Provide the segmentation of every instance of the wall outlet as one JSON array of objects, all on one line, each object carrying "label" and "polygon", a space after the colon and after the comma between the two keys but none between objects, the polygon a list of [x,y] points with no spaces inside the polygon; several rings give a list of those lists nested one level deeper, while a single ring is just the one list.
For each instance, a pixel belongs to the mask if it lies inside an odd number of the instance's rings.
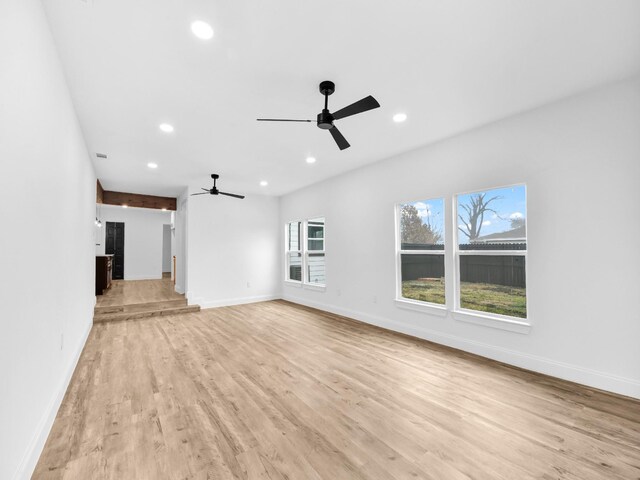
[{"label": "wall outlet", "polygon": [[64,345],[64,335],[65,334],[61,333],[60,338],[60,349],[62,352]]},{"label": "wall outlet", "polygon": [[337,289],[336,294],[338,295],[336,296],[341,296],[341,289]]},{"label": "wall outlet", "polygon": [[374,295],[372,300],[375,305],[377,302],[377,297],[378,296]]},{"label": "wall outlet", "polygon": [[246,284],[247,288],[250,288],[251,286],[250,282],[247,282]]}]

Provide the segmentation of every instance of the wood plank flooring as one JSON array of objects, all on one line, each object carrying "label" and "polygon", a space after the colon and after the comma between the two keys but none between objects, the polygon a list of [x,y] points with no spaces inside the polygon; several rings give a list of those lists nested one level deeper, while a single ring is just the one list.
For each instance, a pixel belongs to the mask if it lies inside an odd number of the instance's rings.
[{"label": "wood plank flooring", "polygon": [[282,301],[212,309],[180,316],[94,325],[92,331],[35,472],[33,479],[347,479],[461,479],[521,480],[526,479],[640,479],[640,402],[524,371],[430,343]]},{"label": "wood plank flooring", "polygon": [[173,283],[170,278],[152,280],[114,280],[111,287],[102,295],[96,296],[96,307],[135,304],[185,299],[184,295],[175,292]]}]

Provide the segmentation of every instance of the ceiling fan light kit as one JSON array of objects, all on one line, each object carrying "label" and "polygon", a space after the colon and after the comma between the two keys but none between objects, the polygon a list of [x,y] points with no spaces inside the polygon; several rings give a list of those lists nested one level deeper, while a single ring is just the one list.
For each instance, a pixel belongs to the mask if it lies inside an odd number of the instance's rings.
[{"label": "ceiling fan light kit", "polygon": [[[321,112],[317,115],[316,121],[318,128],[329,131],[340,150],[343,150],[351,146],[335,125],[334,121],[380,107],[380,105],[374,97],[368,96],[333,113],[328,110],[328,97],[335,92],[335,84],[331,81],[324,81],[319,84],[320,93],[325,97],[324,107]],[[261,118],[256,120],[262,121],[299,122],[311,122],[314,120],[301,119],[303,120],[291,119],[265,119]]]}]

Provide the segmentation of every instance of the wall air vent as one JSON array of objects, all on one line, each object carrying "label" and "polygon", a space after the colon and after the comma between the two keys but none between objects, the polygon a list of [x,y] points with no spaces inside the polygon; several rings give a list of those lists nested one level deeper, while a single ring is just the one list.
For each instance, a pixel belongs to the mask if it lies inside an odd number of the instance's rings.
[{"label": "wall air vent", "polygon": [[102,153],[96,153],[96,157],[98,158],[107,159],[107,155]]}]

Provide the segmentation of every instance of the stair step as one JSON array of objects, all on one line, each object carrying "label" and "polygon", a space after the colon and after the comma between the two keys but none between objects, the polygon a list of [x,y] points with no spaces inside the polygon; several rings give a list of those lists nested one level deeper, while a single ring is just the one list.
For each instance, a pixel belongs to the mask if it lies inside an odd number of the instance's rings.
[{"label": "stair step", "polygon": [[166,301],[150,302],[134,304],[110,306],[96,306],[94,309],[94,314],[124,313],[129,312],[136,312],[152,310],[156,310],[179,307],[183,306],[187,306],[187,300],[183,298],[179,299]]},{"label": "stair step", "polygon": [[184,306],[160,308],[135,311],[108,313],[102,313],[94,315],[94,323],[108,322],[130,320],[155,317],[197,312],[201,310],[199,305],[184,305]]}]

